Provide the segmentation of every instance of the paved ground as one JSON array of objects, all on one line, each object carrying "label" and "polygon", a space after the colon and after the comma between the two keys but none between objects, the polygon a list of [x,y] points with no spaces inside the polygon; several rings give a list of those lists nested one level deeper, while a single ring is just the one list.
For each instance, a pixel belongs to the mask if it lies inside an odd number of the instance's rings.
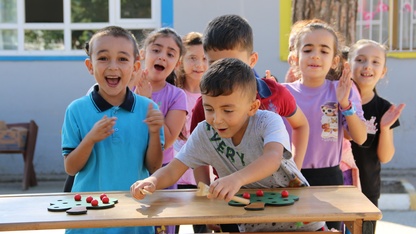
[{"label": "paved ground", "polygon": [[[377,227],[376,234],[389,234],[393,233],[408,234],[416,234],[416,210],[412,210],[382,210],[383,216],[382,220],[377,223]],[[39,180],[37,186],[29,188],[29,190],[23,191],[21,189],[21,183],[17,181],[0,182],[0,194],[11,194],[22,193],[29,194],[34,193],[57,192],[62,192],[64,181],[60,179],[53,178],[56,180]],[[382,178],[388,180],[403,180],[407,182],[415,188],[416,188],[416,170],[384,170],[382,174]],[[49,234],[61,234],[65,232],[62,230],[43,230],[39,231],[25,231],[1,232],[5,234],[38,234],[42,233]],[[181,226],[180,233],[192,233],[192,227],[186,224],[185,226]]]}]

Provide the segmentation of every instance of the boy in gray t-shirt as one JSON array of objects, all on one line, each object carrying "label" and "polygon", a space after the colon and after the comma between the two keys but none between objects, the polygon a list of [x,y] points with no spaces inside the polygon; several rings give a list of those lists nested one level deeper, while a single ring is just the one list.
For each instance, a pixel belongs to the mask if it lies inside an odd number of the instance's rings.
[{"label": "boy in gray t-shirt", "polygon": [[[200,123],[192,133],[187,142],[173,160],[166,166],[158,170],[152,175],[144,180],[138,181],[131,186],[131,195],[137,199],[143,199],[145,195],[139,190],[143,188],[151,192],[167,187],[175,183],[187,169],[207,165],[213,165],[220,177],[211,184],[208,197],[228,201],[242,188],[266,188],[310,186],[296,166],[291,156],[290,149],[289,137],[284,124],[280,116],[270,111],[258,110],[260,103],[256,98],[256,79],[250,67],[238,59],[226,58],[213,63],[203,76],[200,84],[206,120]],[[239,224],[240,231],[250,232],[257,231],[287,231],[294,230],[315,231],[324,227],[324,222],[314,222],[300,225],[294,222],[290,223]]]}]

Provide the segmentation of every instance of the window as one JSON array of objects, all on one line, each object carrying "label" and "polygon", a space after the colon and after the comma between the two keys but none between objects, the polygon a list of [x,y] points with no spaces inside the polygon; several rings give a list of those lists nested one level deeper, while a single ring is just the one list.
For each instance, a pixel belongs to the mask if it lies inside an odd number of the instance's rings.
[{"label": "window", "polygon": [[358,0],[357,21],[356,33],[357,39],[365,38],[374,40],[389,46],[390,52],[416,52],[416,0]]},{"label": "window", "polygon": [[117,25],[130,30],[136,37],[140,41],[143,37],[144,32],[161,26],[161,0],[92,0],[88,1],[82,0],[0,0],[0,56],[5,55],[85,55],[83,48],[84,44],[96,30],[111,25]]}]

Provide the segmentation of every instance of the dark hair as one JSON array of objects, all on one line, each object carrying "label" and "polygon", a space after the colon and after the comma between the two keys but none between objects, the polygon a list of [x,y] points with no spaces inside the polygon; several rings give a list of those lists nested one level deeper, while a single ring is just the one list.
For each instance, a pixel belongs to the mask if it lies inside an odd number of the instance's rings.
[{"label": "dark hair", "polygon": [[257,89],[256,78],[253,71],[250,66],[238,59],[232,58],[225,58],[216,61],[212,64],[204,74],[201,80],[200,87],[202,95],[205,95],[215,97],[222,95],[231,95],[237,88],[241,88],[246,95],[255,99],[257,93]]},{"label": "dark hair", "polygon": [[[202,45],[202,34],[198,32],[191,32],[182,37],[182,41],[185,49],[184,55],[186,52],[186,50],[188,50],[190,46],[198,45]],[[175,82],[175,85],[178,87],[183,88],[185,84],[186,79],[185,74],[183,63],[183,62],[182,62],[177,72],[177,78]],[[182,61],[183,61],[183,57],[182,56]]]},{"label": "dark hair", "polygon": [[[168,27],[164,27],[153,31],[145,38],[142,44],[143,44],[143,49],[146,49],[146,47],[155,42],[157,38],[162,37],[171,37],[176,43],[179,48],[179,54],[180,52],[179,60],[182,55],[183,55],[185,50],[180,35],[173,29]],[[167,82],[173,85],[175,85],[176,75],[174,69],[172,72],[166,79]]]},{"label": "dark hair", "polygon": [[131,41],[133,45],[134,52],[134,56],[136,59],[139,53],[138,46],[135,36],[129,31],[121,27],[115,26],[109,26],[104,28],[103,28],[94,33],[94,34],[90,39],[85,45],[85,51],[87,55],[91,58],[92,50],[94,41],[98,38],[105,36],[122,37],[123,37]]},{"label": "dark hair", "polygon": [[203,34],[204,34],[203,43],[205,51],[213,50],[215,51],[220,50],[232,50],[237,49],[242,51],[244,50],[249,53],[253,53],[253,32],[251,27],[247,21],[240,16],[236,15],[224,15],[215,18],[209,22]]}]

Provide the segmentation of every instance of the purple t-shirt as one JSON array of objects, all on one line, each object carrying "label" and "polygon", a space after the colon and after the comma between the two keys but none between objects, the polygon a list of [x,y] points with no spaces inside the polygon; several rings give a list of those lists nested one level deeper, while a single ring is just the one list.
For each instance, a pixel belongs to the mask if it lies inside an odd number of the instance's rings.
[{"label": "purple t-shirt", "polygon": [[[302,168],[306,169],[331,167],[339,165],[341,158],[343,134],[344,127],[348,129],[346,120],[339,110],[336,95],[336,88],[339,81],[333,81],[325,80],[325,83],[319,87],[314,88],[306,87],[298,81],[282,84],[287,87],[294,97],[298,105],[306,116],[310,128],[309,141]],[[356,88],[352,88],[349,99],[355,107],[357,116],[361,119],[364,120],[360,96]],[[285,123],[290,135],[292,130],[286,121]]]},{"label": "purple t-shirt", "polygon": [[[187,100],[185,92],[181,89],[166,82],[166,86],[162,89],[158,91],[152,93],[152,100],[158,104],[160,110],[166,118],[167,113],[171,110],[182,110],[187,111]],[[170,148],[165,148],[163,153],[164,155],[163,164],[169,163],[173,159],[174,155],[173,146],[169,147]]]}]

